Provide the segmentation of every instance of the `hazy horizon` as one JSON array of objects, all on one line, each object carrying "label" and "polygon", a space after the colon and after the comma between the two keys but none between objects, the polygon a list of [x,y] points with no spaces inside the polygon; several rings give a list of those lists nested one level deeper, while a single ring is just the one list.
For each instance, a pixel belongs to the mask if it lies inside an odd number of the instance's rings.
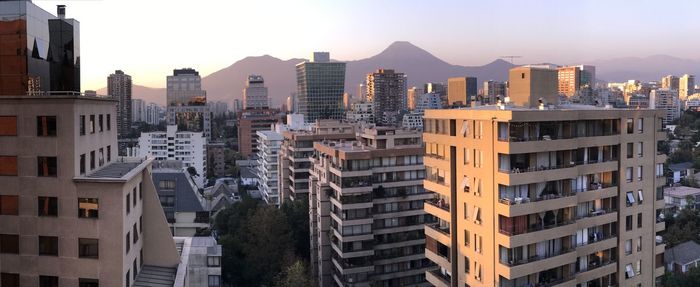
[{"label": "hazy horizon", "polygon": [[329,51],[334,59],[351,61],[370,57],[380,52],[395,41],[408,41],[451,64],[470,66],[487,64],[504,55],[519,55],[518,64],[546,62],[565,64],[605,59],[662,55],[698,60],[700,34],[691,27],[700,27],[700,2],[678,0],[665,2],[661,5],[654,1],[614,2],[589,0],[572,3],[552,0],[540,1],[535,6],[529,2],[500,0],[477,3],[457,1],[382,1],[315,2],[311,1],[233,1],[229,2],[201,1],[212,5],[194,5],[190,1],[80,0],[34,0],[37,5],[55,14],[55,5],[67,4],[67,16],[81,22],[82,89],[98,89],[106,86],[106,77],[115,70],[120,69],[131,75],[135,84],[158,88],[165,86],[165,78],[174,68],[189,67],[198,69],[204,77],[248,56],[268,55],[282,59],[305,58],[313,51]]}]

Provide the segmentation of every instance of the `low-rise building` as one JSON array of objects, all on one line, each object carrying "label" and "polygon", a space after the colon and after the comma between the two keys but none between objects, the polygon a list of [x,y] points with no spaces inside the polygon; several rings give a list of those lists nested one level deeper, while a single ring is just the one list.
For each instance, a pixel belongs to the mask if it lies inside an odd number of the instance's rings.
[{"label": "low-rise building", "polygon": [[685,180],[694,175],[694,170],[692,162],[684,162],[680,163],[674,164],[669,164],[668,167],[672,174],[673,183],[679,183],[683,180]]},{"label": "low-rise building", "polygon": [[[221,275],[221,268],[222,246],[218,244],[214,237],[175,237],[174,240],[181,252],[180,260],[181,262],[177,270],[174,287],[205,286],[217,287],[223,285]],[[146,286],[155,286],[153,285],[143,285]]]},{"label": "low-rise building", "polygon": [[400,125],[404,128],[411,129],[417,129],[422,130],[423,126],[423,115],[419,113],[413,112],[409,113],[407,113],[403,115],[402,125]]},{"label": "low-rise building", "polygon": [[170,227],[171,233],[175,236],[184,236],[186,237],[195,236],[198,232],[210,227],[209,212],[204,209],[202,205],[203,198],[200,194],[196,185],[190,176],[186,172],[179,168],[155,168],[151,175],[167,221]]},{"label": "low-rise building", "polygon": [[700,245],[691,240],[677,245],[672,248],[664,250],[664,261],[666,264],[667,271],[677,273],[686,273],[692,268],[700,267]]},{"label": "low-rise building", "polygon": [[664,199],[666,208],[674,212],[680,210],[687,208],[698,209],[700,202],[700,188],[697,188],[685,186],[675,186],[673,187],[667,187],[663,188]]}]

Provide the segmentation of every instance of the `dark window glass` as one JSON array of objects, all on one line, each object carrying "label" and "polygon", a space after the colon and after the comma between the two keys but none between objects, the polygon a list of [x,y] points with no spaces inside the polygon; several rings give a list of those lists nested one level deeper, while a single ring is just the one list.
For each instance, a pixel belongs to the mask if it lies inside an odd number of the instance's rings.
[{"label": "dark window glass", "polygon": [[19,236],[17,235],[5,234],[0,234],[0,253],[4,253],[19,254]]},{"label": "dark window glass", "polygon": [[0,215],[18,215],[18,201],[19,197],[15,195],[0,195]]},{"label": "dark window glass", "polygon": [[90,133],[95,133],[96,129],[95,122],[95,115],[90,115],[89,120],[89,124],[88,126],[90,130]]},{"label": "dark window glass", "polygon": [[111,114],[107,114],[106,116],[107,126],[107,130],[111,130]]},{"label": "dark window glass", "polygon": [[37,136],[56,136],[56,117],[54,116],[38,116],[37,119]]},{"label": "dark window glass", "polygon": [[39,287],[58,287],[58,277],[54,276],[45,276],[41,275],[40,277],[39,275]]},{"label": "dark window glass", "polygon": [[93,279],[79,278],[79,287],[99,287],[99,282],[97,279]]},{"label": "dark window glass", "polygon": [[111,162],[111,145],[108,145],[107,148],[107,162]]},{"label": "dark window glass", "polygon": [[39,255],[59,256],[58,255],[58,237],[46,236],[39,236]]},{"label": "dark window glass", "polygon": [[133,203],[134,207],[136,206],[137,202],[137,189],[138,188],[134,187],[132,193]]},{"label": "dark window glass", "polygon": [[127,194],[126,197],[126,202],[125,200],[127,214],[130,213],[131,209],[131,205],[130,194]]},{"label": "dark window glass", "polygon": [[98,239],[83,238],[79,238],[79,257],[82,258],[90,258],[97,259],[99,256],[99,246]]},{"label": "dark window glass", "polygon": [[133,244],[136,244],[138,242],[139,236],[138,237],[137,223],[134,223],[132,230],[133,236]]},{"label": "dark window glass", "polygon": [[85,135],[86,131],[85,122],[85,116],[83,115],[82,114],[79,118],[79,125],[80,135]]},{"label": "dark window glass", "polygon": [[626,216],[626,231],[628,231],[632,230],[633,226],[633,219],[632,215],[628,215],[630,216]]},{"label": "dark window glass", "polygon": [[127,270],[126,277],[125,287],[129,287],[131,286],[130,281],[131,277],[130,279],[130,272],[128,271]]},{"label": "dark window glass", "polygon": [[103,116],[101,113],[99,116],[98,114],[98,123],[99,131],[102,132],[103,132],[104,129],[102,128],[104,127]]},{"label": "dark window glass", "polygon": [[37,161],[38,166],[37,173],[39,177],[53,177],[57,176],[57,158],[55,157],[39,157],[38,156]]},{"label": "dark window glass", "polygon": [[86,156],[85,154],[81,154],[80,157],[80,174],[85,174],[86,170]]},{"label": "dark window glass", "polygon": [[98,218],[99,214],[99,203],[97,198],[78,198],[79,208],[78,210],[80,218]]},{"label": "dark window glass", "polygon": [[174,207],[174,203],[175,199],[174,196],[170,195],[161,195],[160,198],[160,200],[162,207]]},{"label": "dark window glass", "polygon": [[57,216],[57,209],[58,211],[57,202],[57,197],[38,197],[38,216]]},{"label": "dark window glass", "polygon": [[15,273],[0,273],[0,286],[5,287],[19,287],[19,274]]},{"label": "dark window glass", "polygon": [[126,247],[126,251],[127,255],[130,250],[131,246],[131,242],[130,237],[131,239],[130,233],[127,233],[125,237],[126,241],[125,239]]},{"label": "dark window glass", "polygon": [[90,168],[91,170],[95,169],[96,158],[95,151],[91,151],[90,154]]}]

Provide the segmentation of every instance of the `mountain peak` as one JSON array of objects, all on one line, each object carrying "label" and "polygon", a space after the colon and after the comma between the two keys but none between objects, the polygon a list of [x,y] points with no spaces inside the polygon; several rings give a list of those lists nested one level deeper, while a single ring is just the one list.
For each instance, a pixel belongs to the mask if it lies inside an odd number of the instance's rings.
[{"label": "mountain peak", "polygon": [[425,50],[407,41],[396,41],[392,43],[380,53],[370,58],[370,59],[381,60],[407,60],[432,61],[443,63],[447,64],[446,63]]}]

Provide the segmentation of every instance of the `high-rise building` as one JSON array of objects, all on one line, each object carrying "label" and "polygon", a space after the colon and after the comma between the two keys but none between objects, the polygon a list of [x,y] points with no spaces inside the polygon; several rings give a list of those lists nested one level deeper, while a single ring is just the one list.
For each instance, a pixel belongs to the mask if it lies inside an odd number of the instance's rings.
[{"label": "high-rise building", "polygon": [[424,94],[424,90],[415,86],[410,88],[407,91],[407,107],[409,111],[416,109],[417,104],[419,100],[420,96]]},{"label": "high-rise building", "polygon": [[139,157],[152,157],[158,161],[175,160],[183,162],[183,168],[194,167],[197,174],[194,179],[199,187],[203,187],[207,172],[206,138],[204,138],[202,133],[183,131],[178,130],[178,126],[172,125],[168,125],[166,131],[161,131],[142,133],[139,139]]},{"label": "high-rise building", "polygon": [[211,136],[211,113],[207,105],[206,91],[202,90],[201,82],[201,78],[198,72],[191,68],[173,69],[173,75],[167,76],[167,85],[166,89],[167,95],[167,99],[166,116],[168,125],[177,125],[181,131],[202,132],[208,140]]},{"label": "high-rise building", "polygon": [[65,5],[58,5],[58,16],[53,15],[37,6],[30,1],[1,1],[0,8],[0,39],[0,56],[0,96],[34,95],[59,92],[76,92],[81,91],[80,82],[80,24],[77,20],[65,18]]},{"label": "high-rise building", "polygon": [[425,244],[423,226],[434,222],[433,217],[425,214],[422,209],[424,201],[433,197],[424,191],[422,181],[424,177],[423,154],[419,132],[390,127],[379,127],[359,131],[356,141],[327,141],[314,143],[315,153],[309,179],[309,199],[311,234],[311,267],[313,276],[318,286],[425,286],[425,272],[436,268],[425,258],[424,251]]},{"label": "high-rise building", "polygon": [[522,66],[513,68],[509,70],[509,84],[508,91],[510,100],[513,104],[518,106],[535,107],[539,106],[540,102],[545,105],[549,104],[554,105],[558,105],[558,70],[547,67],[531,66]]},{"label": "high-rise building", "polygon": [[473,100],[477,100],[476,99],[478,91],[477,84],[477,79],[474,77],[457,77],[453,78],[449,78],[448,81],[447,93],[448,95],[448,105],[451,106],[466,107],[471,106]]},{"label": "high-rise building", "polygon": [[296,93],[291,93],[290,96],[287,97],[287,112],[290,113],[296,113]]},{"label": "high-rise building", "polygon": [[695,80],[694,75],[690,75],[686,74],[682,76],[681,76],[679,80],[678,94],[681,101],[685,101],[688,97],[689,96],[695,93]]},{"label": "high-rise building", "polygon": [[376,72],[367,74],[366,80],[367,84],[367,100],[373,104],[373,108],[375,123],[379,125],[395,125],[397,122],[397,117],[401,111],[406,109],[406,76],[402,73],[397,73],[393,70],[389,69],[378,69]]},{"label": "high-rise building", "polygon": [[437,93],[433,92],[429,92],[424,94],[420,96],[415,109],[414,108],[414,112],[422,114],[425,110],[432,109],[444,109],[442,98],[443,99],[441,95]]},{"label": "high-rise building", "polygon": [[490,80],[483,82],[483,95],[486,103],[493,104],[497,102],[497,98],[503,99],[507,94],[507,84],[504,82]]},{"label": "high-rise building", "polygon": [[161,122],[165,120],[165,115],[164,108],[154,103],[149,103],[146,107],[146,113],[145,111],[146,120],[145,120],[148,124],[153,125],[157,125],[161,123]]},{"label": "high-rise building", "polygon": [[353,125],[334,120],[318,120],[307,129],[283,131],[282,135],[284,139],[280,150],[279,167],[279,187],[281,204],[287,201],[308,200],[309,186],[309,170],[312,165],[310,159],[314,152],[313,143],[318,141],[329,140],[355,140],[355,130]]},{"label": "high-rise building", "polygon": [[579,68],[580,72],[580,88],[589,87],[587,88],[595,89],[596,87],[597,80],[596,79],[596,70],[595,66],[589,65],[578,65],[577,67]]},{"label": "high-rise building", "polygon": [[258,190],[264,201],[269,205],[279,206],[280,205],[278,180],[280,179],[278,173],[279,152],[283,139],[282,135],[274,131],[269,130],[265,131],[258,131],[257,134],[258,147],[257,158],[257,168],[256,172],[258,180]]},{"label": "high-rise building", "polygon": [[207,169],[209,174],[206,176],[211,177],[220,178],[226,176],[227,171],[226,166],[226,151],[229,150],[225,142],[211,142],[207,144],[207,162],[208,166]]},{"label": "high-rise building", "polygon": [[260,75],[249,75],[246,82],[246,86],[243,90],[243,109],[265,109],[270,107],[269,102],[268,94],[268,90],[264,83],[264,78]]},{"label": "high-rise building", "polygon": [[[116,102],[113,98],[81,95],[76,66],[72,65],[74,47],[77,58],[79,43],[78,21],[64,19],[64,7],[59,5],[59,18],[55,17],[29,1],[1,1],[0,9],[0,31],[13,31],[13,37],[0,36],[1,48],[11,47],[12,55],[30,39],[34,48],[18,60],[0,53],[0,64],[2,68],[0,106],[0,183],[3,187],[0,196],[0,277],[2,286],[56,286],[60,285],[129,286],[141,276],[141,271],[157,266],[170,271],[178,266],[180,259],[158,202],[154,186],[150,179],[151,159],[117,158]],[[61,90],[61,95],[27,92],[27,79],[42,79],[42,91]],[[54,49],[52,64],[36,58],[37,54],[45,58],[50,45]],[[50,36],[64,33],[71,38],[62,39]],[[21,68],[23,63],[31,62],[30,67]]]},{"label": "high-rise building", "polygon": [[443,83],[435,83],[432,82],[424,84],[424,90],[423,88],[424,93],[433,93],[437,95],[441,98],[442,101],[441,106],[446,107],[448,107],[448,101],[447,88],[445,84]]},{"label": "high-rise building", "polygon": [[350,123],[360,123],[371,124],[375,123],[374,113],[373,110],[374,106],[372,102],[367,102],[363,101],[361,102],[356,102],[352,103],[351,108],[346,113],[346,120]]},{"label": "high-rise building", "polygon": [[436,200],[425,204],[425,210],[437,218],[437,224],[425,226],[426,256],[440,267],[427,272],[427,280],[435,286],[571,286],[578,284],[589,286],[650,286],[664,274],[664,244],[656,240],[664,228],[662,213],[665,207],[663,196],[665,155],[657,155],[657,143],[666,139],[666,133],[660,133],[662,113],[647,109],[604,109],[583,105],[571,105],[545,108],[484,106],[465,110],[426,111],[424,133],[426,177],[423,188],[434,193]]},{"label": "high-rise building", "polygon": [[258,147],[257,132],[270,130],[273,125],[281,121],[283,114],[279,110],[269,109],[262,109],[258,110],[245,110],[239,113],[237,121],[238,131],[238,150],[241,155],[245,157],[249,157],[258,153]]},{"label": "high-rise building", "polygon": [[680,117],[681,113],[681,103],[678,92],[676,90],[662,89],[657,89],[651,91],[649,98],[649,105],[651,109],[657,109],[663,111],[663,121],[664,125],[669,124]]},{"label": "high-rise building", "polygon": [[146,122],[147,116],[146,114],[147,110],[147,106],[145,101],[141,99],[132,99],[131,102],[131,112],[132,116],[131,121],[135,123],[138,122]]},{"label": "high-rise building", "polygon": [[569,97],[575,96],[579,90],[581,86],[581,69],[577,66],[570,66],[566,67],[561,67],[557,69],[558,75],[558,90],[559,94]]},{"label": "high-rise building", "polygon": [[118,137],[124,137],[128,135],[131,129],[132,117],[132,83],[131,76],[126,74],[122,70],[118,70],[108,76],[108,85],[107,90],[109,95],[113,97],[117,100],[117,114],[116,118]]},{"label": "high-rise building", "polygon": [[219,101],[211,102],[211,101],[207,103],[208,108],[211,113],[212,117],[216,118],[220,118],[226,116],[229,111],[227,102]]},{"label": "high-rise building", "polygon": [[661,88],[665,89],[678,90],[679,88],[679,78],[673,75],[669,75],[662,78],[661,87]]},{"label": "high-rise building", "polygon": [[306,122],[313,122],[319,119],[344,119],[343,99],[346,63],[340,62],[331,62],[329,53],[325,52],[314,52],[312,60],[303,62],[296,65],[297,85],[297,113],[304,114]]}]

